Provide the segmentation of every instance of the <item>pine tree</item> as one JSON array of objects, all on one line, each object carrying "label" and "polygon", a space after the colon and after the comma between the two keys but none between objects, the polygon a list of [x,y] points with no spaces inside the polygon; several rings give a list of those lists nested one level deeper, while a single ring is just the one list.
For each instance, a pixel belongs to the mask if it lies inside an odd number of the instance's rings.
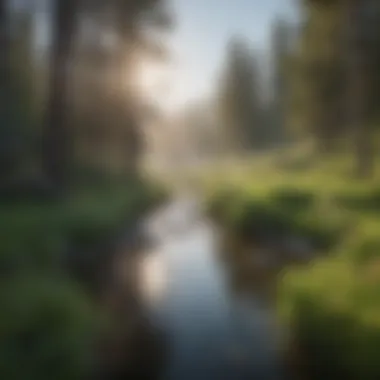
[{"label": "pine tree", "polygon": [[231,153],[236,154],[246,151],[260,145],[260,135],[259,114],[260,110],[258,94],[258,76],[257,69],[251,48],[249,46],[245,40],[239,37],[234,37],[228,45],[227,50],[226,65],[220,83],[217,96],[217,110],[222,128],[222,132],[225,149]]}]

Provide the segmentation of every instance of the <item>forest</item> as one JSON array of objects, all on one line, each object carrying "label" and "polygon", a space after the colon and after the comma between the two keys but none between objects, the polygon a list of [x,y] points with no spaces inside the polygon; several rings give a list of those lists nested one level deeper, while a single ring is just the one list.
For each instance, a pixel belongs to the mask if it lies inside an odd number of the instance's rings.
[{"label": "forest", "polygon": [[[139,250],[147,243],[140,230],[141,221],[162,205],[168,203],[178,191],[171,173],[152,174],[142,163],[148,149],[145,123],[159,122],[163,112],[147,102],[136,80],[136,71],[143,62],[167,62],[172,55],[167,39],[176,29],[176,16],[167,0],[61,0],[29,1],[0,0],[0,378],[6,380],[156,379],[166,351],[160,335],[142,315],[144,308],[134,281]],[[376,0],[301,0],[296,3],[300,16],[296,23],[280,16],[272,22],[269,73],[263,75],[263,65],[249,38],[236,33],[226,43],[225,55],[212,96],[184,114],[190,141],[206,158],[204,164],[194,170],[180,169],[185,191],[196,190],[205,217],[222,230],[222,238],[232,256],[232,267],[248,252],[263,252],[276,258],[277,266],[250,272],[248,278],[270,276],[276,317],[288,335],[280,358],[293,378],[375,380],[380,378],[377,353],[380,348],[380,232],[379,133],[380,115],[380,3]],[[179,150],[174,137],[171,144]]]},{"label": "forest", "polygon": [[[283,19],[274,26],[274,48],[275,88],[271,102],[264,103],[258,95],[260,87],[252,85],[259,76],[253,69],[250,47],[241,41],[232,40],[228,53],[227,69],[216,105],[220,111],[223,136],[232,157],[212,170],[196,174],[206,192],[206,208],[214,220],[224,227],[235,250],[258,245],[281,253],[282,265],[275,269],[277,314],[289,331],[286,358],[296,378],[329,379],[341,377],[348,379],[375,379],[379,377],[379,367],[375,360],[380,346],[379,333],[380,310],[378,266],[379,232],[379,136],[377,127],[379,123],[378,91],[379,87],[380,5],[377,1],[329,1],[307,0],[299,2],[301,21],[289,41],[289,24]],[[266,149],[259,155],[241,157],[241,151],[257,152],[257,147]],[[255,122],[263,113],[269,103],[271,123],[265,118]]]}]

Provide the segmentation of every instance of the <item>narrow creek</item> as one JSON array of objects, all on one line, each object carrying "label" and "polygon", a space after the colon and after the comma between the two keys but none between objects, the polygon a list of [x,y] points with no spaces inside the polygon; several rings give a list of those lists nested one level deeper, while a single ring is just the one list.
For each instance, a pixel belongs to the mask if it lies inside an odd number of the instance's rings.
[{"label": "narrow creek", "polygon": [[140,288],[149,322],[155,328],[161,331],[165,340],[166,353],[157,380],[213,380],[284,379],[277,348],[277,331],[273,313],[268,305],[262,301],[257,292],[248,286],[234,286],[231,280],[232,269],[219,250],[216,230],[201,214],[197,202],[187,199],[179,199],[153,216],[147,223],[147,230],[152,241],[151,248],[142,254],[139,259],[138,276]]}]

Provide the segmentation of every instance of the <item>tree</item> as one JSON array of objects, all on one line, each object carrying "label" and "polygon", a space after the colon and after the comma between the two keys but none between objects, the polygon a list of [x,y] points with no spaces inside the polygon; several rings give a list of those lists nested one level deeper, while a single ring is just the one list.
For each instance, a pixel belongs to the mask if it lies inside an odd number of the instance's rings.
[{"label": "tree", "polygon": [[1,83],[0,81],[1,88],[4,88],[4,82],[6,79],[6,66],[8,38],[7,8],[7,4],[6,0],[0,0],[0,48],[2,53],[0,63],[0,72],[1,78],[0,76]]},{"label": "tree", "polygon": [[306,0],[304,4],[304,12],[305,20],[302,26],[298,46],[296,52],[289,62],[289,74],[292,82],[290,110],[290,118],[297,121],[301,128],[314,137],[320,152],[331,151],[334,146],[334,141],[341,136],[345,125],[343,117],[343,106],[345,98],[345,87],[346,77],[344,68],[343,53],[344,41],[342,33],[343,10],[342,3],[338,1],[333,2]]},{"label": "tree", "polygon": [[126,123],[120,127],[122,145],[121,147],[125,152],[124,158],[127,165],[127,170],[132,171],[137,168],[138,162],[137,161],[143,146],[143,137],[140,124],[142,121],[140,112],[142,105],[136,96],[135,77],[135,68],[138,64],[138,60],[147,55],[162,59],[165,54],[162,45],[157,37],[157,32],[161,30],[167,30],[172,24],[168,10],[166,0],[144,0],[136,1],[120,0],[115,3],[116,16],[115,20],[116,32],[119,42],[116,54],[115,73],[115,77],[116,85],[121,83],[125,86],[120,98],[115,100],[119,106],[119,115]]},{"label": "tree", "polygon": [[[9,35],[8,24],[7,3],[6,0],[0,0],[0,51],[2,52],[0,58],[0,126],[1,140],[3,141],[7,139],[8,129],[6,125],[7,101],[7,93],[9,73],[9,67],[8,63],[9,53],[9,43],[8,39]],[[1,173],[2,181],[3,179],[5,170],[8,165],[8,158],[7,149],[4,143],[0,146]]]},{"label": "tree", "polygon": [[291,54],[291,46],[292,40],[290,23],[283,19],[277,19],[273,26],[272,39],[272,57],[273,63],[272,82],[273,96],[269,106],[267,118],[274,124],[272,128],[274,129],[272,133],[276,135],[277,140],[281,140],[284,139],[286,132],[286,112],[287,100],[289,93],[289,78],[287,70],[288,61]]},{"label": "tree", "polygon": [[217,96],[217,110],[222,127],[222,132],[225,148],[235,154],[251,148],[260,145],[260,127],[258,124],[260,108],[258,94],[258,76],[257,69],[252,52],[246,41],[239,37],[235,37],[228,43],[226,65],[220,83]]},{"label": "tree", "polygon": [[9,44],[9,26],[8,4],[7,0],[0,0],[0,48],[2,53],[0,63],[0,73],[1,77],[0,78],[1,82],[0,83],[2,89],[6,79],[7,63],[8,52]]},{"label": "tree", "polygon": [[[104,147],[104,160],[108,160],[112,156],[120,167],[124,165],[126,173],[136,170],[137,159],[141,152],[141,144],[142,136],[139,131],[140,115],[134,80],[134,70],[143,54],[149,53],[156,57],[163,57],[164,51],[155,31],[170,25],[165,0],[98,0],[66,1],[54,0],[53,5],[53,33],[51,51],[50,90],[44,139],[44,166],[46,174],[56,185],[61,186],[67,181],[68,171],[68,162],[72,160],[70,143],[77,145],[74,124],[79,124],[79,129],[91,128],[92,120],[96,131],[88,131],[87,136],[95,133],[97,148]],[[90,31],[85,39],[80,32],[90,26]],[[72,92],[67,93],[69,84]],[[100,154],[98,149],[94,158]],[[104,43],[106,36],[109,43]],[[74,112],[76,122],[72,119]]]},{"label": "tree", "polygon": [[[76,152],[80,153],[80,161],[86,161],[85,165],[102,167],[101,171],[110,171],[124,175],[136,172],[139,158],[143,149],[143,134],[140,127],[143,121],[142,102],[136,82],[136,71],[142,59],[164,58],[165,49],[158,32],[170,26],[169,17],[165,0],[143,1],[128,0],[92,1],[84,1],[79,17],[80,45],[75,54],[73,77],[71,83],[74,97],[71,101],[75,120],[73,128],[76,134]],[[108,44],[103,44],[104,36],[108,36]]]},{"label": "tree", "polygon": [[322,0],[303,0],[305,21],[301,32],[298,53],[292,60],[293,66],[291,74],[292,80],[292,114],[302,115],[302,123],[316,139],[321,151],[332,150],[335,139],[348,134],[353,137],[356,156],[356,172],[358,176],[370,176],[373,171],[374,154],[373,137],[373,128],[379,120],[379,106],[380,84],[378,69],[380,63],[379,38],[380,11],[379,2],[375,0],[336,0],[332,1]]},{"label": "tree", "polygon": [[36,131],[36,116],[35,97],[33,93],[34,69],[31,58],[32,47],[31,14],[25,10],[14,11],[7,9],[6,43],[5,52],[1,57],[3,64],[1,71],[2,85],[0,89],[0,174],[3,186],[8,186],[27,166],[31,167],[35,163],[33,153]]},{"label": "tree", "polygon": [[68,111],[67,106],[68,95],[67,86],[69,79],[69,67],[75,28],[75,19],[78,3],[76,0],[52,0],[52,41],[50,49],[50,69],[49,92],[45,129],[43,139],[43,165],[45,173],[48,179],[54,186],[61,187],[65,187],[67,182],[67,168],[68,162],[70,137],[66,120]]},{"label": "tree", "polygon": [[374,157],[373,132],[373,127],[379,119],[379,93],[380,85],[378,69],[380,62],[380,53],[379,46],[380,30],[379,26],[380,20],[380,9],[378,1],[369,0],[363,1],[351,0],[347,0],[346,5],[346,15],[345,34],[347,41],[346,59],[347,65],[347,72],[350,80],[348,90],[349,101],[348,106],[350,121],[354,134],[354,142],[356,150],[356,174],[360,177],[367,177],[373,175]]}]

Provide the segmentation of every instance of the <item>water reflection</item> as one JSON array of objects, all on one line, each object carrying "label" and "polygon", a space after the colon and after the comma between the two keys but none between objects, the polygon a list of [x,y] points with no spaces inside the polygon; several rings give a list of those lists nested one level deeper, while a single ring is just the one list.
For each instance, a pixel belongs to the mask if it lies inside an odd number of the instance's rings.
[{"label": "water reflection", "polygon": [[147,255],[144,255],[140,260],[138,269],[140,278],[141,280],[139,284],[141,294],[147,304],[153,304],[159,302],[163,295],[166,290],[167,283],[168,279],[168,271],[167,264],[160,253],[160,251],[155,252],[151,252]]},{"label": "water reflection", "polygon": [[[140,264],[140,285],[152,323],[165,333],[165,340],[169,351],[159,379],[166,380],[206,380],[218,379],[223,380],[265,379],[277,379],[281,377],[276,352],[276,331],[271,311],[262,301],[256,275],[239,255],[230,255],[229,259],[224,255],[219,254],[215,231],[211,225],[196,215],[194,206],[190,207],[186,202],[176,202],[175,206],[155,216],[150,226],[157,242],[154,251],[146,253]],[[176,233],[168,225],[178,225],[180,222],[187,227]]]}]

